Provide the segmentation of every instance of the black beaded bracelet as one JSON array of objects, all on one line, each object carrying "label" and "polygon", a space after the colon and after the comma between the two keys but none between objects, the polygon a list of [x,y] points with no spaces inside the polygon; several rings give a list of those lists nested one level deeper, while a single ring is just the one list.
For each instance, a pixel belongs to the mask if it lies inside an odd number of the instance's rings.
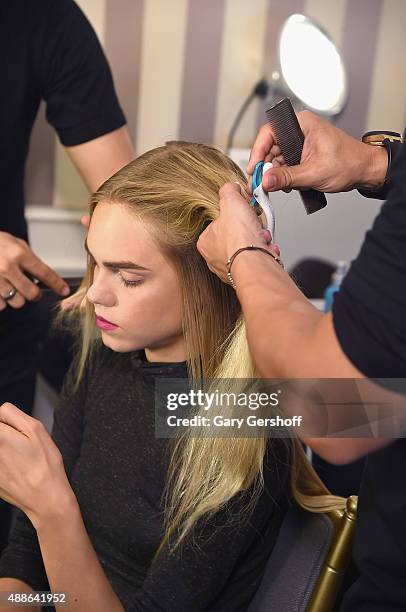
[{"label": "black beaded bracelet", "polygon": [[256,246],[252,244],[247,246],[246,246],[239,249],[228,259],[227,264],[227,276],[230,284],[235,290],[235,285],[231,273],[231,267],[237,255],[246,250],[251,251],[261,251],[271,256],[282,268],[284,267],[280,257],[275,255],[270,251],[262,247]]}]

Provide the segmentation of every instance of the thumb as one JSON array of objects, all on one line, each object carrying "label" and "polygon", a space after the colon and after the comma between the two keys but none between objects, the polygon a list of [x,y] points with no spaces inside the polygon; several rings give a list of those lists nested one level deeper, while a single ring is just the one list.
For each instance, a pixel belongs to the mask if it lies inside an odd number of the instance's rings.
[{"label": "thumb", "polygon": [[265,172],[262,179],[262,184],[265,191],[273,191],[290,189],[307,188],[311,188],[311,175],[307,163],[292,166],[283,165],[278,167],[274,167]]}]

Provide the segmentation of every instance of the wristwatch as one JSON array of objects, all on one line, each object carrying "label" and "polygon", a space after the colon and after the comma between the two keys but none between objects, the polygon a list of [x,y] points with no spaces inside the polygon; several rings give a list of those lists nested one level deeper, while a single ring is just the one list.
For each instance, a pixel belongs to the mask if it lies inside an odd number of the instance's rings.
[{"label": "wristwatch", "polygon": [[368,145],[385,147],[388,155],[388,163],[386,175],[382,187],[375,190],[369,189],[358,189],[360,194],[366,197],[380,199],[386,199],[390,186],[390,173],[394,158],[395,158],[403,142],[403,138],[401,134],[397,132],[387,131],[380,130],[382,131],[367,131],[362,137],[362,142]]}]

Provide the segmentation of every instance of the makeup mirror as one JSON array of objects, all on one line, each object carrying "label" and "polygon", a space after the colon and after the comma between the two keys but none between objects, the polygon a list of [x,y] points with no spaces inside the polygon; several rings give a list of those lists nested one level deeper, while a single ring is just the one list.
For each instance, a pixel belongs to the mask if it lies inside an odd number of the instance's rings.
[{"label": "makeup mirror", "polygon": [[293,103],[297,101],[301,107],[309,109],[321,115],[332,116],[338,115],[344,108],[348,94],[346,73],[342,58],[335,44],[323,28],[312,19],[301,14],[293,14],[284,23],[280,31],[277,49],[278,66],[271,75],[270,88],[270,101],[275,103],[279,98],[287,96],[291,98]]}]

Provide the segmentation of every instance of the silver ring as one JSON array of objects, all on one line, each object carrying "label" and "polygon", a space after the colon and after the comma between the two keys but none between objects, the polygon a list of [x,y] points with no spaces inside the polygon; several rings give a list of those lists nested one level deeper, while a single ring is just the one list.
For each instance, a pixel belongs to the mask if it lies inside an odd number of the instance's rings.
[{"label": "silver ring", "polygon": [[4,301],[6,301],[6,302],[12,299],[16,296],[17,292],[18,291],[14,288],[12,288],[8,293],[6,296],[2,296]]}]

